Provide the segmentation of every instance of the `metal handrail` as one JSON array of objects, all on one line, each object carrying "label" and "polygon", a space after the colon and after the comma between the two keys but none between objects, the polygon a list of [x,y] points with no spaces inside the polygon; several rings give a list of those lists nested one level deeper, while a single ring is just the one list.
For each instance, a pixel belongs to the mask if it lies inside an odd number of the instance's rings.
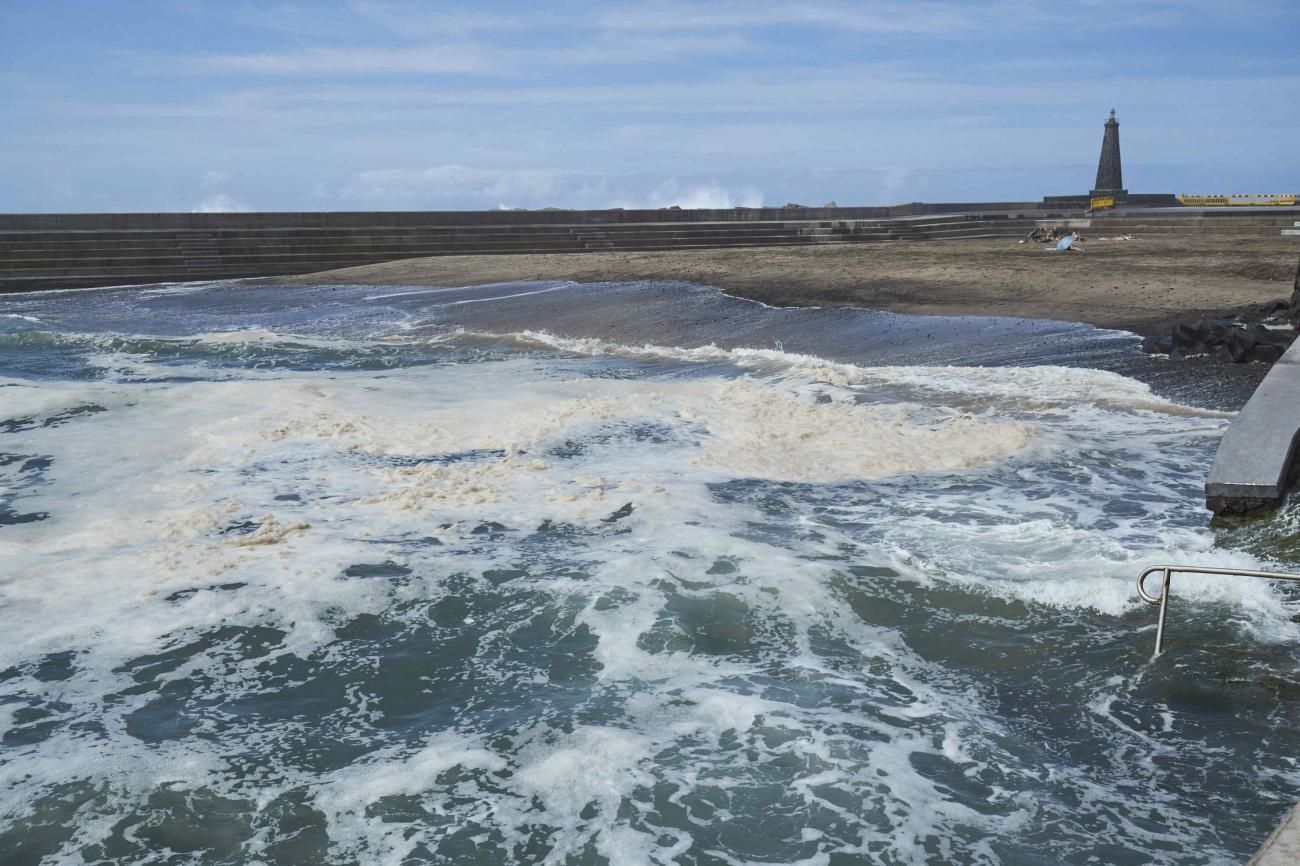
[{"label": "metal handrail", "polygon": [[[1258,571],[1210,567],[1165,565],[1157,565],[1146,568],[1137,579],[1137,587],[1140,597],[1149,604],[1159,606],[1159,610],[1154,658],[1162,652],[1167,611],[1171,585],[1171,577],[1174,572],[1260,578],[1300,582],[1300,574]],[[1144,583],[1147,577],[1156,572],[1163,572],[1161,590],[1159,596],[1152,596],[1145,591]]]}]

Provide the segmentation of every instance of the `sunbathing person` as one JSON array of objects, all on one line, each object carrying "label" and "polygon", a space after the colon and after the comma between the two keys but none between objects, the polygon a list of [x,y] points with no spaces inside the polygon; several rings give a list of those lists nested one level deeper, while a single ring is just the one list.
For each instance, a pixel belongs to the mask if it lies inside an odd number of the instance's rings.
[{"label": "sunbathing person", "polygon": [[1078,232],[1071,232],[1063,237],[1050,251],[1061,252],[1081,252],[1085,250],[1078,243],[1080,236]]}]

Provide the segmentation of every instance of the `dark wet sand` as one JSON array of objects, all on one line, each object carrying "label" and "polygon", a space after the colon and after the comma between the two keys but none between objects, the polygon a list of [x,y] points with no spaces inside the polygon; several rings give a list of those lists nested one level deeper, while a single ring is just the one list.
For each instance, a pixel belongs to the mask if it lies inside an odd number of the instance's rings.
[{"label": "dark wet sand", "polygon": [[[1004,316],[1075,321],[1147,335],[1167,332],[1176,322],[1225,313],[1290,294],[1300,238],[1206,234],[1194,236],[1139,236],[1129,242],[1088,238],[1085,253],[1047,254],[1040,245],[1001,239],[663,251],[429,257],[396,261],[279,279],[295,283],[386,285],[464,285],[525,280],[573,280],[583,282],[635,280],[682,281],[715,286],[733,295],[777,306],[855,307],[911,314],[958,316]],[[1157,391],[1187,402],[1233,408],[1243,405],[1268,368],[1263,364],[1226,364],[1207,357],[1175,362],[1138,358],[1118,371],[1149,382]]]},{"label": "dark wet sand", "polygon": [[451,256],[404,260],[293,277],[293,282],[405,285],[456,285],[536,279],[568,279],[580,281],[671,280],[712,285],[739,296],[779,306],[851,306],[915,314],[1005,316],[1067,320],[1147,334],[1165,332],[1175,321],[1290,295],[1300,239],[1287,237],[1239,237],[1207,234],[1194,237],[1155,236],[1127,241],[1088,240],[1085,253],[1047,254],[1040,245],[1003,239],[931,242],[906,242],[671,251],[525,255]]}]

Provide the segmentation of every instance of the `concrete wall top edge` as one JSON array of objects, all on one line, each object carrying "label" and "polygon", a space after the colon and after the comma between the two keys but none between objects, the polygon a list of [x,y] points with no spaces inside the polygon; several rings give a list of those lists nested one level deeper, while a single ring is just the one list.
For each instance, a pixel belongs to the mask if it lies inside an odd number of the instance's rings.
[{"label": "concrete wall top edge", "polygon": [[[184,230],[282,228],[326,228],[504,226],[593,226],[619,224],[897,219],[907,217],[1012,214],[1051,216],[1048,211],[1076,210],[1087,206],[1085,196],[1052,196],[1036,202],[915,202],[886,206],[819,208],[650,209],[490,211],[355,211],[204,213],[0,213],[0,230]],[[1279,214],[1300,212],[1300,208],[1283,207],[1185,208],[1154,207],[1166,213],[1230,216],[1261,212]],[[1141,210],[1173,197],[1131,194],[1126,212]]]},{"label": "concrete wall top edge", "polygon": [[666,223],[873,219],[981,211],[998,212],[1038,209],[1039,202],[975,202],[971,203],[911,203],[888,206],[820,208],[778,208],[590,210],[480,211],[363,211],[196,213],[100,213],[0,214],[0,230],[186,229],[191,230],[230,228],[291,227],[460,226],[525,225],[593,225],[625,223]]}]

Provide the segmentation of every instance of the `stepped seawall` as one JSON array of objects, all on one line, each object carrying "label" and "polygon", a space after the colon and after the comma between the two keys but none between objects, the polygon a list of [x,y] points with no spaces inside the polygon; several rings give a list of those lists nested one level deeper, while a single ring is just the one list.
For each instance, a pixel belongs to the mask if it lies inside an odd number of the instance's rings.
[{"label": "stepped seawall", "polygon": [[[933,241],[996,237],[1021,237],[1044,219],[1062,223],[1083,218],[1082,212],[1049,210],[1036,203],[1005,202],[989,204],[919,204],[866,208],[740,208],[725,210],[410,212],[336,212],[181,214],[0,214],[0,292],[299,274],[401,259],[448,255],[657,250],[878,242],[896,240]],[[1265,213],[1160,208],[1145,212],[1116,213],[1086,221],[1092,232],[1154,233],[1203,231],[1277,234],[1278,228],[1295,220],[1296,208],[1275,208]]]}]

